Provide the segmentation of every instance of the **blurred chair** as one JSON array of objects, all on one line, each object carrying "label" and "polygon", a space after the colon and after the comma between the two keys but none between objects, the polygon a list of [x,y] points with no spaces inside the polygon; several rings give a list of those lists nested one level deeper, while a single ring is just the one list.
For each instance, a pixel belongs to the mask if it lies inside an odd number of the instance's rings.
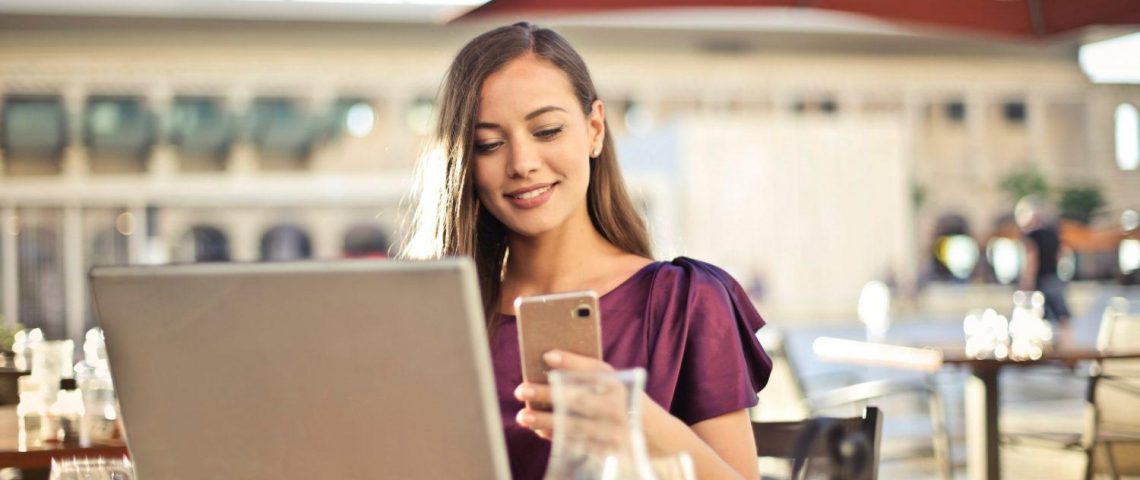
[{"label": "blurred chair", "polygon": [[15,405],[19,403],[19,395],[18,380],[20,376],[27,375],[29,372],[16,369],[14,363],[9,355],[12,352],[7,352],[4,356],[0,358],[0,406],[7,405]]},{"label": "blurred chair", "polygon": [[19,403],[18,386],[18,378],[23,375],[27,375],[27,372],[17,370],[11,367],[0,366],[0,406],[7,405],[15,405]]},{"label": "blurred chair", "polygon": [[[1123,475],[1140,475],[1140,407],[1140,359],[1115,359],[1096,362],[1090,370],[1086,402],[1085,431],[1040,431],[1003,433],[1003,440],[1011,444],[1044,446],[1083,451],[1087,459],[1085,479],[1091,479],[1096,472],[1107,472],[1115,479]],[[1140,314],[1128,314],[1128,301],[1122,298],[1114,298],[1104,312],[1097,340],[1097,348],[1104,350],[1134,347],[1140,344]]]},{"label": "blurred chair", "polygon": [[[923,378],[887,379],[866,381],[852,371],[843,370],[805,376],[793,356],[784,347],[783,338],[774,337],[762,342],[775,361],[782,362],[788,366],[790,381],[799,397],[803,410],[811,416],[832,412],[839,408],[853,408],[859,411],[868,408],[871,403],[893,397],[918,399],[926,404],[931,433],[930,444],[940,479],[950,480],[952,467],[949,435],[946,428],[945,413],[942,397],[932,375]],[[819,393],[811,392],[804,384],[822,384],[830,386]],[[926,455],[928,450],[922,448],[908,451],[907,458]]]},{"label": "blurred chair", "polygon": [[817,472],[824,469],[826,478],[850,480],[876,479],[878,475],[879,450],[882,428],[882,415],[878,407],[867,407],[861,417],[841,418],[818,417],[797,421],[773,422],[752,422],[752,428],[756,443],[758,457],[774,457],[793,460],[793,478],[805,477],[809,470]]}]

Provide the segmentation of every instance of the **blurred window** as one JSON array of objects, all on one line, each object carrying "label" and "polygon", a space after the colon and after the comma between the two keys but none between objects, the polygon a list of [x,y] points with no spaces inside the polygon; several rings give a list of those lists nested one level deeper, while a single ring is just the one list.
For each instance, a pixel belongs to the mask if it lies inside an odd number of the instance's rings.
[{"label": "blurred window", "polygon": [[835,114],[838,110],[838,105],[837,101],[831,98],[825,98],[819,102],[818,108],[822,112],[826,114]]},{"label": "blurred window", "polygon": [[417,135],[422,136],[427,135],[431,130],[432,121],[435,114],[434,103],[431,98],[426,96],[415,99],[411,104],[405,114],[405,122],[410,131]]},{"label": "blurred window", "polygon": [[326,124],[326,135],[331,138],[335,138],[345,135],[357,138],[367,136],[373,132],[376,124],[376,112],[372,103],[367,100],[359,98],[340,98],[334,102],[330,116]]},{"label": "blurred window", "polygon": [[176,261],[187,262],[225,262],[230,260],[230,249],[227,236],[219,228],[209,225],[195,225],[188,231],[184,235],[176,250]]},{"label": "blurred window", "polygon": [[48,339],[65,339],[65,310],[62,213],[59,208],[30,208],[18,210],[19,233],[17,239],[18,273],[18,320],[28,328],[41,328]]},{"label": "blurred window", "polygon": [[932,239],[931,259],[932,263],[932,279],[937,280],[947,280],[954,281],[965,280],[971,277],[979,259],[979,247],[970,234],[969,222],[961,215],[954,213],[947,213],[940,216],[936,222]]},{"label": "blurred window", "polygon": [[3,111],[0,115],[0,147],[5,153],[5,166],[7,174],[18,174],[27,172],[59,174],[61,167],[62,153],[67,141],[65,112],[58,96],[5,96],[3,106]]},{"label": "blurred window", "polygon": [[949,271],[954,277],[960,280],[970,279],[978,260],[979,252],[978,244],[972,237],[964,235],[954,235],[940,238],[936,248],[936,255],[938,259]]},{"label": "blurred window", "polygon": [[311,258],[312,254],[311,244],[308,234],[300,227],[293,225],[279,225],[271,228],[265,232],[261,238],[260,247],[260,257],[262,261],[287,261]]},{"label": "blurred window", "polygon": [[1116,161],[1119,168],[1126,171],[1135,170],[1140,166],[1140,114],[1134,105],[1123,103],[1116,108],[1115,115],[1115,125]]},{"label": "blurred window", "polygon": [[1127,238],[1120,241],[1118,248],[1118,263],[1121,273],[1125,275],[1130,275],[1140,270],[1140,240],[1132,238]]},{"label": "blurred window", "polygon": [[627,100],[624,105],[624,110],[622,116],[625,129],[629,134],[636,136],[643,136],[648,134],[654,129],[654,114],[646,105],[631,100]]},{"label": "blurred window", "polygon": [[183,170],[194,171],[223,171],[230,146],[236,136],[234,119],[225,109],[221,100],[216,98],[183,96],[174,99],[171,114],[169,136],[169,142],[178,149]]},{"label": "blurred window", "polygon": [[947,118],[953,122],[960,123],[964,121],[966,114],[966,107],[964,103],[960,101],[954,101],[944,105],[944,113]]},{"label": "blurred window", "polygon": [[84,136],[91,155],[93,172],[119,173],[125,171],[140,172],[144,171],[149,152],[156,139],[156,119],[140,97],[93,96],[88,99],[84,122]]},{"label": "blurred window", "polygon": [[344,238],[343,253],[345,257],[353,258],[370,257],[387,257],[390,246],[389,236],[380,228],[374,225],[366,224],[360,224],[352,227],[347,231]]},{"label": "blurred window", "polygon": [[311,116],[301,110],[295,101],[285,98],[262,97],[255,100],[250,111],[248,126],[252,140],[260,152],[261,166],[269,170],[293,170],[303,168],[314,146],[316,126]]},{"label": "blurred window", "polygon": [[1025,257],[1023,244],[1019,240],[1002,237],[996,237],[989,241],[986,247],[986,256],[990,265],[992,266],[994,278],[1001,284],[1010,284],[1019,277]]},{"label": "blurred window", "polygon": [[1026,105],[1022,102],[1008,102],[1003,104],[1003,116],[1008,123],[1015,124],[1024,124],[1026,117]]},{"label": "blurred window", "polygon": [[797,99],[792,105],[793,112],[800,114],[815,114],[832,115],[837,113],[840,107],[836,99],[829,95],[818,95],[805,98]]}]

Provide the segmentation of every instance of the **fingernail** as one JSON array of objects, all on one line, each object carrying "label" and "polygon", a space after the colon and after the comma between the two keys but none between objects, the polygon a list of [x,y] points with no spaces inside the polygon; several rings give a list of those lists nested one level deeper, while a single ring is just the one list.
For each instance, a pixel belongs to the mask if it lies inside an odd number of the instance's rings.
[{"label": "fingernail", "polygon": [[524,426],[529,426],[535,419],[533,414],[528,413],[524,410],[520,410],[516,417],[517,423]]},{"label": "fingernail", "polygon": [[556,366],[560,364],[562,360],[562,355],[555,351],[548,351],[543,356],[544,360],[551,366]]},{"label": "fingernail", "polygon": [[520,399],[528,399],[532,397],[535,393],[533,388],[522,385],[520,385],[515,392],[516,397]]}]

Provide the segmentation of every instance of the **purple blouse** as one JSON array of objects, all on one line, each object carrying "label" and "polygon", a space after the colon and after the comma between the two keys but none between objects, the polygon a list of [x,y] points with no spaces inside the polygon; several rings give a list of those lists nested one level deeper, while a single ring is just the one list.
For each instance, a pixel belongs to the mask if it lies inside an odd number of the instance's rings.
[{"label": "purple blouse", "polygon": [[[673,415],[690,425],[757,404],[756,395],[767,382],[773,364],[756,339],[755,332],[765,324],[741,286],[724,271],[710,264],[679,256],[671,262],[655,262],[645,267],[600,299],[602,341],[605,360],[617,369],[644,367],[647,372],[646,392],[651,398]],[[491,337],[491,348],[501,415],[513,478],[517,480],[539,479],[544,475],[551,444],[515,422],[515,416],[525,405],[514,398],[513,391],[522,381],[515,316],[500,315],[500,322]]]}]

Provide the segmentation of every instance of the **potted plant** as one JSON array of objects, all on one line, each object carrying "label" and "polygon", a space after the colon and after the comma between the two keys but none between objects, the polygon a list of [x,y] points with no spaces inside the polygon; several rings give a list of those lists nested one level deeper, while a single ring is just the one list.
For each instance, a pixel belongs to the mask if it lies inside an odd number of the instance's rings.
[{"label": "potted plant", "polygon": [[1092,219],[1107,203],[1100,186],[1092,184],[1073,185],[1063,188],[1060,193],[1059,206],[1062,217],[1080,222],[1086,225],[1090,223]]},{"label": "potted plant", "polygon": [[1043,174],[1034,165],[1025,165],[1009,173],[1000,180],[999,188],[1008,194],[1012,202],[1016,202],[1025,197],[1031,195],[1037,195],[1043,197],[1047,197],[1050,191],[1048,183]]},{"label": "potted plant", "polygon": [[8,366],[12,366],[15,353],[12,351],[16,333],[24,329],[23,325],[18,323],[10,326],[4,320],[3,316],[0,316],[0,354],[4,360],[0,360],[0,367]]}]

